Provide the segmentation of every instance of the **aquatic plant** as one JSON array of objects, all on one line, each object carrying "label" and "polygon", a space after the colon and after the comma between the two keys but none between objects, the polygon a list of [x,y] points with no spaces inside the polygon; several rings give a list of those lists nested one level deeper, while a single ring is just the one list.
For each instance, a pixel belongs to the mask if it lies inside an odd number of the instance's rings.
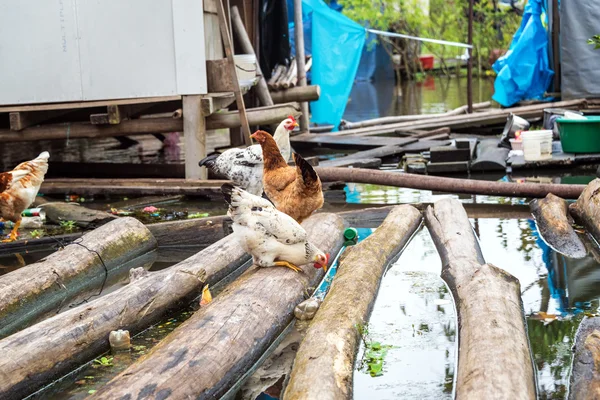
[{"label": "aquatic plant", "polygon": [[59,224],[62,229],[68,232],[70,232],[76,229],[77,228],[76,221],[70,220],[64,220],[59,222]]},{"label": "aquatic plant", "polygon": [[43,237],[45,235],[45,231],[42,229],[31,230],[30,235],[31,237],[36,239],[39,238]]},{"label": "aquatic plant", "polygon": [[93,360],[94,364],[100,366],[104,367],[108,367],[113,366],[112,360],[113,362],[113,357],[109,356],[107,357],[103,356],[101,357]]},{"label": "aquatic plant", "polygon": [[358,331],[365,347],[365,350],[362,359],[359,364],[359,370],[365,370],[373,377],[375,377],[383,375],[383,368],[385,357],[389,349],[394,346],[388,345],[384,345],[377,341],[370,340],[368,326],[362,324],[357,326]]},{"label": "aquatic plant", "polygon": [[594,50],[596,50],[600,49],[600,35],[594,35],[592,38],[588,39],[587,43],[593,45],[594,45]]}]

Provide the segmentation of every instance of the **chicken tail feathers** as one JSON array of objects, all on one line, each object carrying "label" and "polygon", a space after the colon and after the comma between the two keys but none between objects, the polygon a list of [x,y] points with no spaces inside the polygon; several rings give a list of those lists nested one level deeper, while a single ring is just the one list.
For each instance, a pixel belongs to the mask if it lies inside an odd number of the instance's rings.
[{"label": "chicken tail feathers", "polygon": [[216,153],[210,155],[199,161],[199,165],[200,167],[205,166],[210,169],[213,169],[214,166],[217,158],[221,155]]},{"label": "chicken tail feathers", "polygon": [[226,183],[221,186],[221,191],[227,204],[230,206],[232,205],[232,195],[235,188],[232,184]]},{"label": "chicken tail feathers", "polygon": [[293,157],[295,164],[296,162],[296,167],[303,180],[306,185],[310,185],[318,180],[318,176],[312,166],[304,159],[297,153],[293,153]]}]

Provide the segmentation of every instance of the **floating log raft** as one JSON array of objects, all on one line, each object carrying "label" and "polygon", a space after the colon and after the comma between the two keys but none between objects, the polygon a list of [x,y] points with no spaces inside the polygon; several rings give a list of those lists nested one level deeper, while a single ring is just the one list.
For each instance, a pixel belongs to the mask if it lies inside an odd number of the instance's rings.
[{"label": "floating log raft", "polygon": [[600,398],[600,317],[584,317],[578,329],[575,340],[573,364],[570,380],[569,393],[569,400],[592,400]]},{"label": "floating log raft", "polygon": [[[206,307],[202,308],[155,347],[143,358],[132,365],[98,391],[95,396],[100,399],[151,397],[161,398],[167,394],[173,398],[190,398],[207,399],[220,398],[262,355],[272,342],[292,320],[294,307],[304,299],[304,293],[307,288],[315,285],[324,273],[310,266],[306,266],[303,273],[296,273],[286,268],[255,268],[247,272],[235,281]],[[343,220],[333,214],[320,214],[318,218],[312,217],[303,223],[312,242],[320,248],[335,253],[342,245]]]},{"label": "floating log raft", "polygon": [[600,193],[600,179],[598,178],[590,182],[585,188],[575,203],[570,205],[570,210],[574,218],[590,232],[598,242],[600,239],[600,196],[597,194]]},{"label": "floating log raft", "polygon": [[[465,105],[444,113],[394,116],[377,118],[353,123],[348,121],[342,120],[339,128],[343,130],[353,129],[390,124],[402,122],[425,120],[435,118],[440,118],[457,115],[466,114],[467,112],[467,106]],[[488,108],[492,105],[490,101],[473,104],[473,110],[480,110]]]},{"label": "floating log raft", "polygon": [[513,399],[536,399],[536,379],[527,334],[519,281],[513,276],[490,264],[486,264],[466,212],[458,200],[446,198],[436,202],[426,210],[425,220],[442,262],[442,278],[453,293],[458,317],[459,336],[458,367],[456,385],[456,399],[486,399],[490,398]]},{"label": "floating log raft", "polygon": [[379,171],[355,168],[336,168],[314,167],[322,182],[349,182],[373,184],[409,188],[425,190],[442,191],[450,193],[478,194],[499,196],[540,198],[552,193],[560,197],[568,199],[576,199],[587,186],[584,185],[546,184],[495,182],[442,177],[426,176],[413,174]]},{"label": "floating log raft", "polygon": [[568,210],[568,205],[566,201],[552,194],[548,194],[544,199],[536,199],[531,202],[530,206],[540,232],[543,238],[552,248],[565,255],[572,258],[582,258],[586,256],[587,252],[583,242],[579,238],[572,226],[572,222]]},{"label": "floating log raft", "polygon": [[193,256],[165,270],[154,272],[102,297],[57,315],[0,341],[0,352],[12,356],[0,358],[0,398],[9,400],[22,398],[70,372],[82,364],[89,361],[109,348],[108,337],[111,331],[121,329],[129,330],[132,335],[146,328],[157,321],[169,310],[198,296],[206,283],[213,285],[240,268],[249,258],[240,247],[235,237],[228,236]]},{"label": "floating log raft", "polygon": [[551,105],[552,107],[569,109],[586,107],[587,103],[586,99],[580,99],[550,103],[546,103],[522,107],[517,107],[501,109],[497,109],[465,115],[457,115],[388,124],[362,128],[344,130],[331,134],[340,136],[362,134],[369,135],[379,135],[389,133],[393,133],[397,131],[433,129],[447,127],[453,129],[475,127],[493,124],[500,124],[506,122],[506,118],[512,113],[526,119],[539,118],[543,116],[543,110]]},{"label": "floating log raft", "polygon": [[366,323],[378,291],[381,279],[388,264],[408,242],[412,235],[420,225],[421,213],[412,206],[402,205],[394,208],[376,231],[361,243],[349,249],[349,253],[344,255],[334,282],[325,300],[317,312],[299,348],[285,393],[284,399],[343,399],[352,398],[352,382],[354,361],[360,338],[358,327]]},{"label": "floating log raft", "polygon": [[129,262],[157,248],[157,243],[148,229],[140,222],[133,218],[123,218],[105,225],[83,236],[80,243],[67,245],[63,250],[54,253],[37,263],[31,264],[0,277],[0,337],[5,337],[33,323],[48,313],[55,312],[74,298],[82,291],[101,287],[108,274],[119,269],[126,268]]}]

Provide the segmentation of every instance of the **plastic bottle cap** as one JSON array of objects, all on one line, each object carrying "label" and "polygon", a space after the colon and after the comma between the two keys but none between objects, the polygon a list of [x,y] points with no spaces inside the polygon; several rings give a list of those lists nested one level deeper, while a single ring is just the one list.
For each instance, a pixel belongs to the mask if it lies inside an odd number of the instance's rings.
[{"label": "plastic bottle cap", "polygon": [[355,240],[356,237],[357,239],[358,234],[357,230],[354,228],[346,228],[344,232],[344,238],[347,240]]}]

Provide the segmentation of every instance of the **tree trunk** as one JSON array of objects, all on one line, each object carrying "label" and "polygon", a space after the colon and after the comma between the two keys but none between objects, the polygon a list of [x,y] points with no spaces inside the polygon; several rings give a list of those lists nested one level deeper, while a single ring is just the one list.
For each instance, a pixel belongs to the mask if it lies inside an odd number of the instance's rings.
[{"label": "tree trunk", "polygon": [[455,193],[477,194],[514,197],[528,197],[539,198],[551,193],[563,198],[572,199],[576,198],[585,190],[585,185],[549,184],[518,183],[498,182],[429,176],[404,173],[399,173],[351,168],[334,168],[316,167],[315,169],[322,182],[348,182],[372,184]]},{"label": "tree trunk", "polygon": [[452,292],[458,317],[458,365],[455,391],[457,399],[536,399],[535,374],[527,335],[519,281],[512,275],[484,261],[478,242],[463,206],[458,200],[446,198],[434,203],[434,207],[428,207],[425,214],[425,220],[442,261],[442,277]]},{"label": "tree trunk", "polygon": [[75,221],[78,226],[85,229],[94,228],[117,218],[116,216],[99,210],[95,210],[84,207],[76,203],[54,202],[47,202],[40,206],[45,211],[47,220],[58,225],[62,221]]},{"label": "tree trunk", "polygon": [[570,210],[577,222],[586,227],[586,228],[594,237],[598,242],[600,239],[600,196],[597,195],[600,193],[600,179],[597,178],[588,184],[582,192],[576,202],[570,205]]},{"label": "tree trunk", "polygon": [[552,194],[548,194],[544,199],[538,199],[534,200],[530,203],[530,207],[535,218],[540,233],[545,241],[552,247],[559,252],[571,258],[584,258],[587,254],[586,248],[574,230],[571,223],[571,219],[568,212],[568,205],[566,201]]},{"label": "tree trunk", "polygon": [[45,315],[59,310],[82,291],[101,288],[105,279],[110,275],[124,268],[128,269],[135,264],[135,259],[155,249],[158,244],[148,229],[140,222],[133,218],[122,218],[107,224],[83,236],[80,242],[71,244],[38,262],[24,267],[0,277],[0,337],[5,337],[35,322]]},{"label": "tree trunk", "polygon": [[343,257],[331,289],[314,318],[299,348],[283,399],[352,399],[352,382],[354,361],[360,338],[357,326],[366,324],[378,291],[381,279],[388,264],[407,243],[420,224],[421,214],[415,207],[404,205],[394,208],[376,231],[361,243],[349,249]]},{"label": "tree trunk", "polygon": [[[157,398],[186,398],[211,399],[220,397],[261,357],[271,343],[292,320],[294,307],[305,298],[305,291],[316,284],[323,275],[322,271],[306,265],[303,273],[296,273],[284,267],[266,268],[255,268],[240,277],[206,307],[202,308],[160,343],[146,356],[129,367],[96,393],[96,398],[103,399],[150,397]],[[312,217],[303,224],[314,244],[325,251],[336,252],[342,245],[343,220],[334,214],[320,214],[318,218]]]},{"label": "tree trunk", "polygon": [[169,310],[196,297],[206,283],[213,285],[241,267],[249,259],[234,237],[230,235],[193,256],[167,269],[150,274],[100,298],[55,316],[0,341],[0,353],[12,355],[8,357],[0,357],[0,398],[9,400],[23,398],[109,349],[108,336],[111,331],[121,329],[129,330],[132,335],[146,328],[157,321]]},{"label": "tree trunk", "polygon": [[600,398],[600,317],[585,317],[579,327],[575,339],[573,365],[570,381],[569,400],[592,400]]}]

